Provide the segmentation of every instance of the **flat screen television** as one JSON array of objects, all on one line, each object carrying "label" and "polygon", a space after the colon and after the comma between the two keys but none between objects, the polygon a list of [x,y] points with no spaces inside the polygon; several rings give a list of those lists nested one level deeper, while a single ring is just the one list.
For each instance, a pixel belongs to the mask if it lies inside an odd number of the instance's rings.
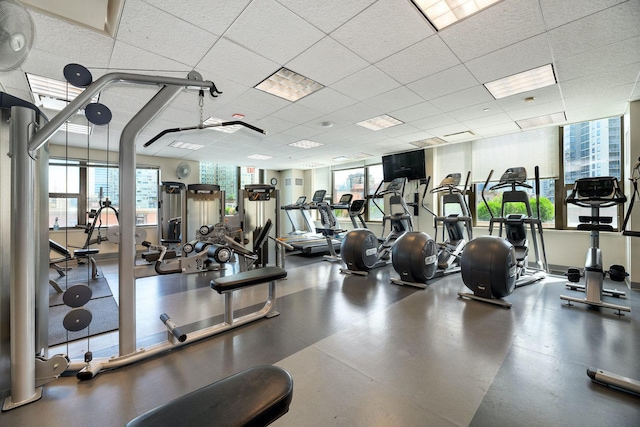
[{"label": "flat screen television", "polygon": [[387,182],[399,177],[405,177],[409,180],[414,180],[426,178],[425,159],[424,150],[418,150],[414,151],[388,155],[382,157],[383,171],[384,181]]}]

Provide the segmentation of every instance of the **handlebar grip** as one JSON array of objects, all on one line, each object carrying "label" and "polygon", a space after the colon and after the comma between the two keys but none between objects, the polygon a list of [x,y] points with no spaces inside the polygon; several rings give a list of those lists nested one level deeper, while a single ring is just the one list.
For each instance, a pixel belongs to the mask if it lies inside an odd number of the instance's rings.
[{"label": "handlebar grip", "polygon": [[151,245],[151,243],[147,241],[144,241],[140,244],[145,247],[150,247]]},{"label": "handlebar grip", "polygon": [[179,342],[183,342],[187,339],[187,335],[174,323],[166,313],[162,313],[160,316],[160,320],[164,323],[167,328],[172,334]]}]

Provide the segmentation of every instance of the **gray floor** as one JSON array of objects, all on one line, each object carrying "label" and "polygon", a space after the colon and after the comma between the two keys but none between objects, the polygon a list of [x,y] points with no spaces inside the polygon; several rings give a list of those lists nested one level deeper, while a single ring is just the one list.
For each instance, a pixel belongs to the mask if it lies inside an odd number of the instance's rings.
[{"label": "gray floor", "polygon": [[[102,374],[90,381],[80,382],[73,376],[63,377],[45,386],[41,401],[0,414],[1,426],[121,426],[142,412],[243,369],[260,364],[275,364],[288,370],[294,378],[294,397],[289,413],[273,424],[279,426],[562,426],[640,426],[640,398],[591,383],[585,372],[591,365],[640,379],[640,294],[632,293],[626,300],[608,299],[632,307],[632,314],[620,317],[610,310],[596,310],[580,305],[568,306],[558,298],[560,294],[580,296],[579,292],[564,290],[564,278],[549,276],[544,282],[521,288],[506,298],[513,303],[511,310],[458,298],[457,292],[465,289],[459,274],[436,280],[425,290],[391,285],[388,278],[395,275],[390,265],[374,272],[367,278],[339,274],[339,264],[287,257],[288,279],[279,283],[278,317],[265,319],[150,360]],[[216,320],[223,309],[222,298],[209,288],[209,280],[218,273],[206,275],[174,275],[137,280],[139,346],[160,342],[165,336],[158,315],[165,311],[188,330]],[[91,350],[97,355],[116,354],[117,334],[107,334],[91,340]],[[265,288],[242,291],[242,305],[253,305],[267,294]],[[83,342],[55,349],[80,358],[87,344]],[[118,278],[113,266],[101,265],[110,283]]]}]

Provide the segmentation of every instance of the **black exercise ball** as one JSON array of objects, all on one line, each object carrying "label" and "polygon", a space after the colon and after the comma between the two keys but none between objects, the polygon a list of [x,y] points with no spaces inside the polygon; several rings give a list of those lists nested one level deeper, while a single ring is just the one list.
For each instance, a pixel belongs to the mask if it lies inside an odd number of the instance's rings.
[{"label": "black exercise ball", "polygon": [[379,244],[378,238],[374,233],[367,229],[355,229],[347,233],[341,244],[340,256],[350,270],[361,271],[367,271],[375,266],[378,260],[377,251]]},{"label": "black exercise ball", "polygon": [[515,251],[513,245],[504,239],[496,236],[483,236],[470,241],[465,247],[460,262],[462,279],[466,286],[479,296],[487,298],[501,298],[511,294],[515,288],[517,276]]},{"label": "black exercise ball", "polygon": [[407,232],[397,239],[392,248],[392,263],[395,270],[400,276],[401,280],[412,282],[424,283],[433,277],[437,269],[437,247],[435,242],[427,233],[415,231]]}]

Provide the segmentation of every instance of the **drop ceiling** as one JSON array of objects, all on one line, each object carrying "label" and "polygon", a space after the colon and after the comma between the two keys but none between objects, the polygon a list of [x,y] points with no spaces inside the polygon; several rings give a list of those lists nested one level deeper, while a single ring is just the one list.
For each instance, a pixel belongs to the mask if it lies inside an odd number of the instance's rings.
[{"label": "drop ceiling", "polygon": [[[138,154],[283,170],[344,164],[367,155],[375,159],[385,154],[416,149],[415,142],[468,132],[467,141],[523,131],[515,121],[564,112],[567,123],[624,114],[628,102],[640,99],[640,0],[504,0],[437,33],[409,0],[194,0],[187,2],[164,0],[125,0],[113,36],[31,9],[38,36],[31,55],[20,69],[0,74],[0,89],[33,102],[25,76],[26,72],[61,80],[63,67],[69,63],[81,63],[92,72],[94,79],[114,70],[184,78],[193,69],[224,92],[217,98],[205,97],[201,115],[232,121],[234,113],[244,115],[243,121],[266,130],[266,136],[244,128],[231,134],[206,130],[169,134],[146,149],[142,144],[164,129],[198,125],[201,116],[197,91],[184,91],[144,130],[136,144]],[[89,139],[90,146],[99,149],[116,146],[122,129],[139,109],[154,95],[158,88],[113,84],[104,89],[99,100],[113,112],[113,119],[108,126],[95,126]],[[551,63],[558,84],[496,100],[488,91],[485,83]],[[323,85],[322,89],[293,103],[253,88],[283,66]],[[381,115],[390,116],[404,123],[377,132],[356,124]],[[205,146],[196,151],[168,147],[175,140]],[[69,145],[86,146],[87,136],[69,134]],[[322,144],[308,149],[288,145],[304,139]],[[65,143],[65,134],[56,132],[51,143]],[[247,158],[254,154],[272,156],[264,161]]]}]

